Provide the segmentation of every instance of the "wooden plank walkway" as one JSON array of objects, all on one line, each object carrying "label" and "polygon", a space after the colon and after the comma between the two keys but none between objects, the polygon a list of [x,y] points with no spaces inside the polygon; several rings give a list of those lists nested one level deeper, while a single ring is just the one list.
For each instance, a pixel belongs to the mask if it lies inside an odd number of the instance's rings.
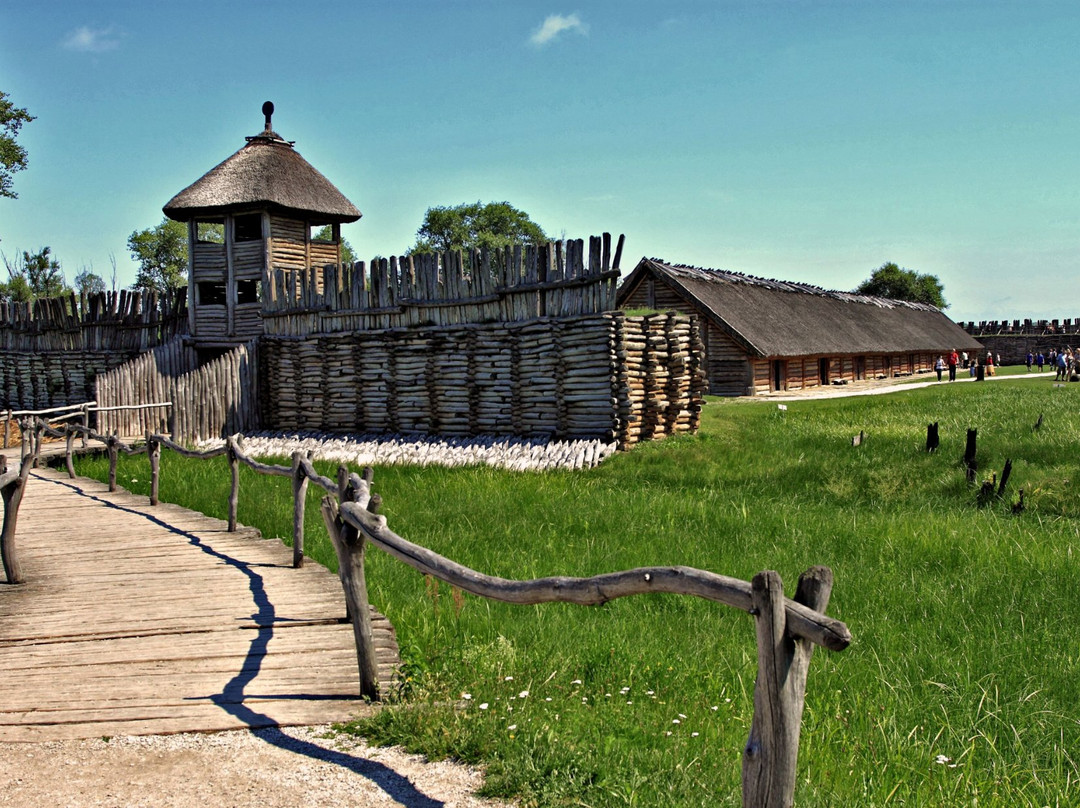
[{"label": "wooden plank walkway", "polygon": [[[229,534],[224,522],[171,505],[149,506],[146,499],[121,490],[110,494],[104,484],[49,469],[32,471],[19,517],[16,541],[26,584],[0,586],[0,741],[31,741],[323,723],[344,720],[372,708],[361,702],[354,642],[338,577],[309,559],[301,570],[291,568],[291,549],[246,527]],[[380,677],[386,687],[399,661],[393,628],[384,617],[374,613]]]}]

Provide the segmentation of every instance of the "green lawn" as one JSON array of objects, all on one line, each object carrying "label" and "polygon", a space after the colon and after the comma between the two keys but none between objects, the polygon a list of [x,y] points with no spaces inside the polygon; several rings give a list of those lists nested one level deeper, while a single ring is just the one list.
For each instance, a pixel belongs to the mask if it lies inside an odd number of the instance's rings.
[{"label": "green lawn", "polygon": [[[377,468],[374,483],[392,530],[482,572],[514,578],[593,574],[645,565],[686,564],[749,580],[759,569],[777,569],[791,594],[799,573],[813,564],[831,565],[836,578],[829,612],[848,623],[855,642],[842,654],[817,650],[810,668],[796,806],[1062,806],[1080,804],[1080,612],[1075,554],[1080,548],[1080,494],[1075,483],[1080,452],[1080,384],[1057,387],[1046,381],[944,385],[883,396],[775,403],[713,399],[705,408],[700,434],[641,446],[590,471],[528,474],[487,469]],[[409,681],[397,704],[348,730],[428,754],[487,764],[487,794],[520,797],[526,805],[649,806],[740,805],[740,758],[751,720],[756,657],[752,617],[714,603],[674,595],[627,598],[594,609],[559,604],[517,608],[456,594],[373,549],[367,571],[372,602],[396,625]],[[196,463],[165,455],[161,497],[223,515],[229,478],[224,461]],[[240,520],[273,535],[287,534],[292,517],[288,481],[243,474]],[[1007,497],[980,509],[960,463],[968,427],[979,429],[979,480],[1013,460]],[[312,494],[307,528],[309,555],[333,563]],[[120,484],[148,491],[146,460],[121,458]],[[940,422],[941,448],[933,455],[923,451],[928,421]],[[80,472],[103,478],[104,462],[85,460]],[[1028,507],[1018,516],[1010,511],[1021,487]],[[859,430],[867,434],[861,447],[850,445]]]}]

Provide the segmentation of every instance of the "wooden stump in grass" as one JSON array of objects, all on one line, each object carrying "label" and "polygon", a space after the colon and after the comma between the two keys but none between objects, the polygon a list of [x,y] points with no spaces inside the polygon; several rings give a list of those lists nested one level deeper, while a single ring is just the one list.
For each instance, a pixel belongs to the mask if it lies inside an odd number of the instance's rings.
[{"label": "wooden stump in grass", "polygon": [[935,452],[939,446],[939,426],[938,422],[929,423],[927,428],[926,449],[927,452]]}]

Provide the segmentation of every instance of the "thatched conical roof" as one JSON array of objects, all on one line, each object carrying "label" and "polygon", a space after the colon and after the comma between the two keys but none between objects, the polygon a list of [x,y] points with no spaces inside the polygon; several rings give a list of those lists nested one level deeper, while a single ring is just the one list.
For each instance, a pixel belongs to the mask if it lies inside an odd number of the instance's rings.
[{"label": "thatched conical roof", "polygon": [[273,109],[269,102],[264,107],[267,122],[264,131],[258,135],[246,138],[246,145],[175,196],[164,206],[163,211],[169,218],[181,221],[243,210],[266,209],[304,217],[314,224],[345,223],[358,220],[362,214],[332,183],[301,156],[290,143],[271,129],[270,119]]}]

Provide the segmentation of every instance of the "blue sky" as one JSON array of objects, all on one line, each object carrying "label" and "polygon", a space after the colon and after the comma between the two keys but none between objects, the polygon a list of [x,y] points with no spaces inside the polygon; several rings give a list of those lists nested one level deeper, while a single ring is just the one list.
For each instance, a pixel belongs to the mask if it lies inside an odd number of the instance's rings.
[{"label": "blue sky", "polygon": [[365,213],[344,231],[361,258],[407,250],[428,206],[506,200],[529,213],[552,237],[625,233],[624,273],[644,256],[850,290],[887,260],[941,278],[953,320],[1080,316],[1075,289],[1080,251],[1080,2],[911,2],[758,0],[754,2],[409,2],[48,2],[0,0],[0,89],[38,118],[20,134],[31,164],[14,178],[18,200],[0,199],[0,248],[9,256],[49,244],[71,278],[86,266],[109,279],[114,255],[121,286],[135,279],[125,240],[132,231],[159,223],[163,204],[262,129],[262,101],[275,102],[274,127]]}]

